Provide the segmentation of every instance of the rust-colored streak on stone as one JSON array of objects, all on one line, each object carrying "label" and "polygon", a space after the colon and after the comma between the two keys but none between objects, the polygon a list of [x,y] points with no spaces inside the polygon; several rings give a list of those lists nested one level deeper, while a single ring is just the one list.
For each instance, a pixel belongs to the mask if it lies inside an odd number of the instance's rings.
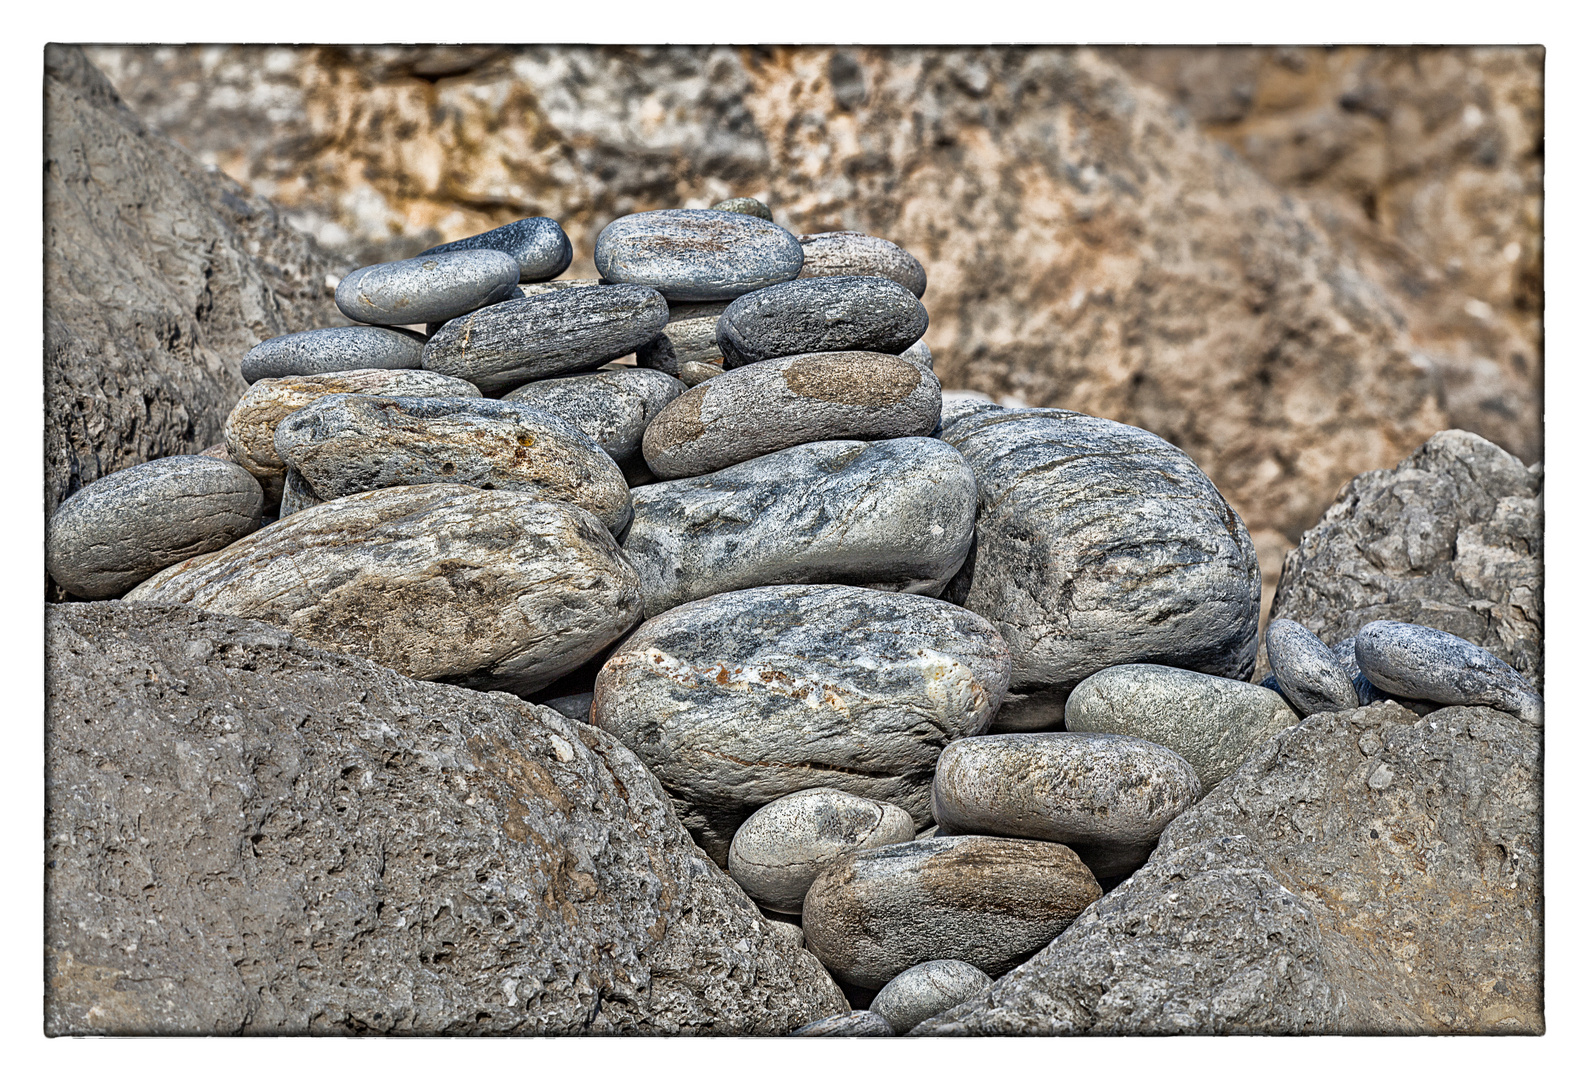
[{"label": "rust-colored streak on stone", "polygon": [[1090,871],[1066,845],[1004,840],[995,847],[963,845],[929,857],[918,875],[921,892],[946,905],[960,907],[971,906],[989,915],[1025,919],[1072,918],[1102,894]]}]

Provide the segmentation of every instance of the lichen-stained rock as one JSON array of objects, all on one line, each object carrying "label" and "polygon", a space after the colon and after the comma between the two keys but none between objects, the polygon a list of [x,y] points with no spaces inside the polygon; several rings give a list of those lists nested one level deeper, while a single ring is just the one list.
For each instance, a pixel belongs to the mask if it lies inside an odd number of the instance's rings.
[{"label": "lichen-stained rock", "polygon": [[626,215],[609,223],[596,238],[593,261],[600,275],[609,282],[648,285],[660,291],[669,301],[701,302],[729,299],[794,278],[803,264],[803,249],[794,236],[780,226],[756,216],[717,210],[667,209]]},{"label": "lichen-stained rock", "polygon": [[536,406],[575,425],[620,464],[637,462],[644,430],[666,404],[687,388],[677,379],[664,373],[643,368],[626,368],[531,382],[505,395],[502,400]]},{"label": "lichen-stained rock", "polygon": [[435,484],[375,490],[303,509],[225,549],[220,556],[176,565],[141,584],[126,599],[158,603],[184,603],[200,609],[270,622],[318,646],[366,657],[417,679],[444,679],[476,687],[530,694],[593,657],[632,627],[641,614],[637,579],[603,525],[590,513],[567,504],[542,502],[522,493]]},{"label": "lichen-stained rock", "polygon": [[937,425],[941,408],[941,386],[934,374],[896,355],[856,351],[806,354],[751,365],[721,374],[679,396],[662,411],[646,432],[641,449],[654,474],[665,479],[700,475],[807,442],[837,439],[877,440],[930,435]]},{"label": "lichen-stained rock", "polygon": [[1332,644],[1376,620],[1407,622],[1446,631],[1490,651],[1538,687],[1543,673],[1543,586],[1542,468],[1526,466],[1501,448],[1468,431],[1442,431],[1394,468],[1363,474],[1350,482],[1317,524],[1286,557],[1271,616],[1292,619]]},{"label": "lichen-stained rock", "polygon": [[1350,711],[1317,713],[1274,738],[1208,797],[1169,826],[1149,863],[1087,912],[1048,948],[993,985],[988,993],[923,1024],[914,1034],[1426,1033],[1543,1032],[1542,732],[1507,714],[1483,708],[1444,708],[1421,718],[1388,702]]},{"label": "lichen-stained rock", "polygon": [[1102,892],[1092,874],[1067,846],[1048,842],[980,836],[952,836],[913,841],[839,856],[817,877],[806,896],[802,919],[807,946],[839,979],[863,988],[879,988],[910,967],[934,959],[961,959],[997,977],[1060,934]]},{"label": "lichen-stained rock", "polygon": [[928,313],[917,297],[898,283],[881,277],[840,276],[785,282],[737,298],[721,315],[715,327],[716,341],[728,370],[750,363],[813,352],[870,351],[899,354],[922,337],[928,327]]},{"label": "lichen-stained rock", "polygon": [[591,720],[635,751],[675,799],[681,818],[710,856],[724,864],[734,832],[755,809],[793,792],[823,785],[903,807],[919,827],[928,823],[931,777],[938,754],[952,739],[984,732],[1002,696],[1009,672],[1008,653],[987,620],[937,599],[837,585],[764,587],[722,594],[678,607],[642,624],[609,658],[596,680]]},{"label": "lichen-stained rock", "polygon": [[998,722],[1000,729],[1024,730],[1055,725],[1062,717],[1064,698],[1082,679],[1109,666],[1132,663],[1156,663],[1239,679],[1251,676],[1257,644],[1261,576],[1254,547],[1244,525],[1218,490],[1184,453],[1147,431],[1069,411],[989,408],[963,412],[944,425],[942,437],[965,457],[977,475],[979,507],[975,547],[944,596],[985,616],[1000,630],[1015,659],[1010,702]]},{"label": "lichen-stained rock", "polygon": [[958,453],[938,440],[916,437],[867,442],[840,440],[806,443],[701,476],[648,485],[634,492],[634,521],[622,545],[639,574],[648,616],[717,593],[763,585],[813,583],[845,584],[936,595],[962,564],[973,537],[976,497],[975,476]]},{"label": "lichen-stained rock", "polygon": [[536,499],[563,502],[589,510],[615,536],[628,525],[631,514],[629,491],[617,463],[572,423],[526,403],[462,397],[442,398],[340,394],[323,396],[285,418],[276,428],[275,442],[278,455],[307,481],[318,498],[328,500],[379,488],[444,483],[524,493]]},{"label": "lichen-stained rock", "polygon": [[815,958],[758,915],[747,899],[688,839],[663,794],[632,755],[604,733],[511,697],[410,680],[369,662],[310,647],[273,626],[185,608],[97,602],[46,609],[45,1031],[49,1034],[460,1034],[651,1033],[778,1034],[849,1007]]},{"label": "lichen-stained rock", "polygon": [[853,275],[877,276],[891,280],[905,287],[918,299],[923,296],[927,286],[926,273],[917,259],[898,245],[882,238],[851,230],[802,235],[797,237],[806,255],[799,278]]}]

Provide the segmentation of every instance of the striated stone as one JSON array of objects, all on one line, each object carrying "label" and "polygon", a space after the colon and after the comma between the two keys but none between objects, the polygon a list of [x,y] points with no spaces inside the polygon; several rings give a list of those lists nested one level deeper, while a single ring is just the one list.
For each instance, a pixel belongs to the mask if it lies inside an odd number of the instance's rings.
[{"label": "striated stone", "polygon": [[923,1021],[984,992],[992,983],[992,979],[979,968],[959,960],[948,959],[931,961],[913,966],[896,976],[881,989],[871,1003],[872,1010],[885,1018],[895,1034],[903,1035]]},{"label": "striated stone", "polygon": [[904,438],[876,442],[824,441],[792,447],[702,476],[653,484],[634,494],[634,522],[622,545],[640,577],[648,618],[689,600],[761,585],[827,583],[936,595],[959,568],[972,541],[976,500],[975,477],[957,452],[936,439]]},{"label": "striated stone", "polygon": [[574,425],[620,464],[641,461],[640,446],[644,431],[664,406],[687,388],[674,377],[643,368],[626,368],[531,382],[505,395],[503,400],[531,405],[559,417]]},{"label": "striated stone", "polygon": [[760,218],[769,222],[773,220],[772,214],[769,208],[759,200],[751,197],[734,197],[714,204],[710,209],[714,211],[720,211],[747,214]]},{"label": "striated stone", "polygon": [[868,1010],[856,1010],[825,1018],[789,1032],[792,1037],[861,1037],[892,1036],[894,1032],[886,1020],[876,1013]]},{"label": "striated stone", "polygon": [[532,283],[546,281],[562,273],[571,264],[573,252],[571,243],[559,224],[549,217],[532,217],[515,221],[476,235],[436,246],[420,253],[420,258],[456,251],[485,249],[503,252],[516,260],[519,266],[519,281]]},{"label": "striated stone", "polygon": [[805,260],[799,276],[805,278],[832,276],[874,276],[889,279],[901,285],[918,298],[923,296],[927,286],[927,276],[919,261],[903,248],[882,238],[851,230],[801,235],[797,238],[804,251]]},{"label": "striated stone", "polygon": [[1354,651],[1360,669],[1373,685],[1397,696],[1455,705],[1487,705],[1515,715],[1529,725],[1543,725],[1543,698],[1513,669],[1487,651],[1455,635],[1425,626],[1376,620],[1362,627],[1355,636]]},{"label": "striated stone", "polygon": [[1265,636],[1267,659],[1286,700],[1303,715],[1324,711],[1357,708],[1358,691],[1351,674],[1340,663],[1333,650],[1300,624],[1288,619],[1275,619],[1269,623]]},{"label": "striated stone", "polygon": [[298,511],[317,505],[325,501],[319,497],[300,473],[289,467],[284,478],[282,496],[278,516],[278,520]]},{"label": "striated stone", "polygon": [[244,380],[252,383],[264,378],[322,374],[355,370],[419,368],[424,336],[400,327],[370,326],[345,326],[304,331],[268,339],[251,348],[242,360],[241,371]]},{"label": "striated stone", "polygon": [[228,547],[221,555],[201,564],[181,563],[144,582],[127,598],[154,603],[185,603],[204,610],[266,621],[319,646],[364,657],[418,679],[444,679],[479,688],[531,694],[600,652],[632,627],[641,614],[637,580],[605,528],[588,512],[563,503],[540,502],[522,493],[439,484],[381,489],[335,500],[301,511]]},{"label": "striated stone", "polygon": [[670,209],[631,214],[612,221],[597,236],[594,251],[595,267],[606,281],[653,286],[670,301],[706,301],[730,299],[796,277],[804,260],[801,245],[789,231],[755,216],[727,211]]},{"label": "striated stone", "polygon": [[613,653],[596,680],[591,720],[635,751],[674,797],[685,824],[714,860],[725,862],[733,833],[754,810],[782,796],[824,785],[903,807],[919,827],[928,822],[931,775],[938,755],[952,739],[984,732],[1007,684],[1009,657],[995,631],[980,617],[937,599],[836,585],[802,585],[749,589],[695,601],[648,620]]},{"label": "striated stone", "polygon": [[868,988],[881,987],[906,970],[928,960],[955,959],[965,961],[996,978],[1057,937],[1102,892],[1092,874],[1069,847],[1041,841],[975,836],[954,836],[921,840],[838,856],[817,878],[806,895],[803,918],[807,946],[839,980]]},{"label": "striated stone", "polygon": [[815,352],[870,351],[899,354],[923,336],[929,323],[926,309],[911,291],[886,278],[842,276],[795,280],[776,285],[740,297],[727,307],[716,323],[715,340],[729,370],[750,363]]},{"label": "striated stone", "polygon": [[485,305],[496,303],[515,295],[519,272],[517,261],[502,252],[482,249],[450,252],[363,267],[345,276],[336,287],[336,305],[346,316],[359,322],[383,325],[403,325],[447,321]]},{"label": "striated stone", "polygon": [[884,439],[930,435],[937,423],[941,407],[940,385],[934,375],[897,356],[865,352],[815,353],[760,363],[722,374],[680,396],[667,406],[647,430],[641,449],[654,474],[668,480],[710,472],[803,443],[834,439]]}]

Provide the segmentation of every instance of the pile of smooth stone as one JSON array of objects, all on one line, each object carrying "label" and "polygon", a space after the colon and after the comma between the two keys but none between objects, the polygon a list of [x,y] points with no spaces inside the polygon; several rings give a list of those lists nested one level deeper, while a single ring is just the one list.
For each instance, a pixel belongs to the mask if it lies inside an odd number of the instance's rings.
[{"label": "pile of smooth stone", "polygon": [[1311,713],[1380,700],[1491,705],[1541,722],[1541,702],[1521,676],[1477,646],[1430,628],[1376,621],[1332,649],[1295,622],[1277,620],[1266,634],[1272,679],[1254,685],[1260,581],[1250,536],[1218,491],[1183,453],[1145,430],[1058,409],[1003,409],[972,393],[943,395],[926,345],[925,271],[889,241],[849,231],[795,237],[753,198],[708,209],[639,212],[608,224],[594,247],[599,280],[559,280],[573,252],[557,222],[536,217],[346,276],[335,301],[354,324],[265,340],[241,360],[249,388],[226,421],[224,446],[135,466],[88,485],[62,505],[49,525],[48,570],[75,597],[183,604],[276,623],[310,643],[363,656],[411,676],[518,694],[613,733],[656,774],[698,844],[868,1008],[817,1022],[799,1034],[894,1034],[972,996],[1054,939],[1094,900],[1145,862],[1163,829],[1271,736]]}]

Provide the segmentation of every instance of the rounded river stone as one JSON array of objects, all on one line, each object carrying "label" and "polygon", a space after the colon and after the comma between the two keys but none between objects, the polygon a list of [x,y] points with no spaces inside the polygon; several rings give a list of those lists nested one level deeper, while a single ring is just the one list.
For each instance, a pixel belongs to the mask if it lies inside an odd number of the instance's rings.
[{"label": "rounded river stone", "polygon": [[403,328],[363,325],[318,329],[284,335],[269,339],[253,347],[242,360],[241,373],[245,381],[252,383],[260,379],[372,369],[418,369],[425,336]]},{"label": "rounded river stone", "polygon": [[986,620],[937,599],[836,585],[798,585],[748,589],[685,604],[647,621],[612,654],[597,676],[591,722],[612,734],[637,754],[675,798],[681,818],[708,854],[723,865],[734,833],[751,812],[784,795],[823,785],[904,808],[919,826],[928,823],[932,767],[949,740],[984,731],[1001,698],[1009,673],[1007,651]]},{"label": "rounded river stone", "polygon": [[1509,713],[1534,726],[1543,724],[1543,699],[1519,673],[1489,652],[1453,634],[1421,625],[1377,620],[1360,628],[1355,636],[1355,654],[1361,670],[1374,685],[1394,695],[1453,705],[1486,705]]},{"label": "rounded river stone", "polygon": [[784,228],[750,215],[726,211],[670,209],[631,214],[613,221],[599,233],[593,258],[598,272],[609,282],[647,285],[658,289],[668,300],[701,301],[730,299],[798,276],[805,256],[798,240]]},{"label": "rounded river stone", "polygon": [[913,343],[899,354],[904,358],[921,365],[930,371],[934,370],[934,360],[931,352],[923,338]]},{"label": "rounded river stone", "polygon": [[529,404],[482,399],[329,394],[287,417],[276,427],[276,452],[307,481],[317,497],[328,500],[387,487],[443,483],[527,493],[538,499],[570,503],[593,513],[614,536],[627,527],[631,514],[630,493],[618,465],[577,427]]},{"label": "rounded river stone", "polygon": [[865,1037],[892,1036],[894,1032],[888,1021],[876,1013],[868,1010],[855,1010],[813,1022],[790,1032],[791,1037]]},{"label": "rounded river stone", "polygon": [[1275,619],[1269,623],[1265,637],[1269,664],[1287,700],[1304,715],[1327,711],[1343,711],[1358,707],[1358,692],[1351,675],[1341,664],[1335,654],[1321,639],[1293,620]]},{"label": "rounded river stone", "polygon": [[941,387],[934,375],[895,355],[866,352],[810,353],[731,370],[687,391],[668,405],[647,430],[641,447],[647,462],[658,478],[669,479],[703,474],[803,443],[832,439],[874,440],[930,435],[938,423]]},{"label": "rounded river stone", "polygon": [[653,289],[633,284],[557,290],[494,305],[453,320],[438,330],[425,345],[422,358],[425,369],[468,380],[489,394],[509,390],[535,379],[596,367],[630,353],[656,335],[668,322],[667,302]]},{"label": "rounded river stone", "polygon": [[[676,376],[684,364],[701,362],[721,365],[722,355],[717,343],[717,328],[720,311],[682,319],[674,317],[659,335],[636,349],[636,358],[638,366],[655,369]],[[701,307],[726,305],[691,305]]]},{"label": "rounded river stone", "polygon": [[906,288],[887,278],[840,276],[796,280],[762,289],[734,300],[716,322],[715,337],[726,368],[806,353],[860,350],[899,354],[923,336],[928,326],[928,313],[917,297]]},{"label": "rounded river stone", "polygon": [[1135,737],[1109,733],[1005,733],[959,740],[946,747],[937,764],[932,799],[934,820],[959,834],[1001,835],[1053,841],[1068,845],[1100,879],[1129,873],[1146,861],[1164,828],[1199,799],[1203,789],[1191,764],[1170,749]]},{"label": "rounded river stone", "polygon": [[903,808],[828,787],[804,790],[773,801],[752,814],[736,832],[728,852],[727,871],[749,896],[765,907],[777,912],[798,913],[811,882],[833,858],[846,852],[911,841],[916,831],[911,817]]},{"label": "rounded river stone", "polygon": [[70,594],[92,600],[116,597],[157,572],[192,557],[224,548],[260,527],[264,495],[258,480],[236,464],[201,455],[179,455],[138,464],[95,480],[61,503],[47,525],[46,567],[50,576]]},{"label": "rounded river stone", "polygon": [[662,372],[643,368],[624,368],[530,382],[506,395],[503,400],[534,406],[572,423],[620,464],[640,458],[640,444],[645,430],[665,405],[687,389],[682,382]]},{"label": "rounded river stone", "polygon": [[871,1009],[886,1019],[895,1034],[903,1035],[926,1019],[956,1006],[986,991],[993,980],[977,967],[959,960],[945,959],[918,964],[902,972],[881,989],[871,1003]]},{"label": "rounded river stone", "polygon": [[698,477],[653,484],[634,494],[634,522],[623,545],[641,579],[647,618],[685,602],[728,591],[775,584],[828,583],[937,595],[962,564],[974,534],[976,479],[960,454],[939,440],[916,437],[871,442],[833,441],[806,443]]},{"label": "rounded river stone", "polygon": [[383,325],[407,325],[450,320],[482,306],[496,303],[514,295],[520,275],[517,261],[503,252],[484,249],[452,252],[363,267],[345,276],[335,290],[335,304],[346,316],[359,322]]},{"label": "rounded river stone", "polygon": [[806,895],[802,920],[807,946],[838,979],[860,987],[880,988],[907,969],[929,960],[954,959],[966,962],[997,978],[1049,943],[1103,893],[1086,865],[1065,845],[1041,841],[980,836],[938,837],[838,856],[817,878]]},{"label": "rounded river stone", "polygon": [[1160,665],[1134,664],[1108,667],[1082,681],[1069,696],[1064,712],[1064,725],[1069,731],[1131,735],[1168,748],[1186,760],[1194,769],[1205,793],[1235,771],[1257,748],[1277,733],[1301,721],[1278,693],[1259,685]]},{"label": "rounded river stone", "polygon": [[734,197],[714,204],[710,209],[714,211],[730,212],[751,215],[769,222],[773,220],[771,209],[759,200],[752,197]]},{"label": "rounded river stone", "polygon": [[518,220],[483,233],[436,246],[421,253],[419,258],[458,251],[486,249],[501,252],[513,258],[519,266],[518,282],[542,282],[554,278],[570,265],[573,253],[572,246],[563,229],[555,220],[545,217],[532,217]]},{"label": "rounded river stone", "polygon": [[1016,662],[1009,704],[996,729],[1030,730],[1057,725],[1070,689],[1102,668],[1129,663],[1157,663],[1244,680],[1255,668],[1261,579],[1255,550],[1244,524],[1211,482],[1183,452],[1149,432],[1105,419],[1057,409],[989,408],[965,410],[943,426],[942,438],[963,454],[977,475],[979,505],[976,544],[944,596],[988,617],[1008,642]]},{"label": "rounded river stone", "polygon": [[231,545],[218,555],[172,567],[139,586],[127,599],[161,603],[184,603],[208,611],[267,621],[314,645],[361,656],[414,678],[440,680],[528,695],[595,656],[629,630],[641,616],[637,581],[608,532],[591,513],[567,504],[539,501],[524,493],[439,484],[379,489],[306,508]]},{"label": "rounded river stone", "polygon": [[278,520],[299,511],[319,504],[325,500],[321,499],[300,473],[289,467],[285,476]]},{"label": "rounded river stone", "polygon": [[887,240],[859,232],[839,231],[798,236],[798,240],[804,251],[804,261],[799,277],[804,278],[835,276],[873,276],[887,278],[905,287],[917,297],[923,296],[927,285],[926,273],[919,262],[908,252]]}]

